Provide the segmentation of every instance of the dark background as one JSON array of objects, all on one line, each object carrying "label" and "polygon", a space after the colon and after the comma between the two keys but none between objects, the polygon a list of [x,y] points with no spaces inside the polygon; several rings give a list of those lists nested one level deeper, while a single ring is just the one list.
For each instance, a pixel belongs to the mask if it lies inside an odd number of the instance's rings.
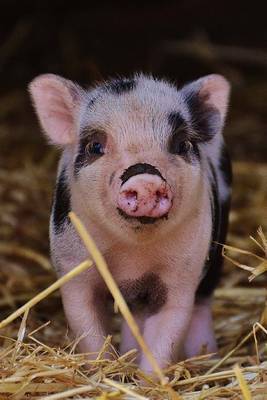
[{"label": "dark background", "polygon": [[[35,76],[41,73],[52,72],[77,81],[86,86],[95,81],[118,75],[127,75],[137,71],[150,72],[157,76],[170,78],[180,85],[186,81],[214,72],[223,74],[232,82],[232,95],[226,135],[234,159],[261,161],[266,160],[267,148],[267,40],[266,13],[262,2],[192,0],[174,1],[76,1],[69,4],[65,1],[19,1],[1,1],[0,50],[0,144],[4,153],[17,151],[22,152],[25,146],[39,158],[44,142],[40,135],[27,92],[27,85]],[[6,165],[7,161],[2,159],[0,165]]]}]

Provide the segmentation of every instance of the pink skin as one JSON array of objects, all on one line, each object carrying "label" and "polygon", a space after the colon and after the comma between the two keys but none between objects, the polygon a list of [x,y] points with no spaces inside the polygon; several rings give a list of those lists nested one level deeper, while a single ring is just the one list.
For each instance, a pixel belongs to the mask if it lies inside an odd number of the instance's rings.
[{"label": "pink skin", "polygon": [[[72,82],[54,75],[41,75],[30,84],[30,92],[42,127],[50,142],[64,149],[58,172],[65,168],[71,192],[71,208],[80,218],[93,237],[106,260],[114,279],[118,284],[129,280],[134,282],[148,272],[155,272],[168,290],[164,305],[154,313],[135,315],[144,338],[162,368],[182,354],[188,357],[198,354],[205,344],[208,351],[216,350],[209,302],[194,304],[196,292],[208,252],[212,229],[208,181],[205,172],[205,157],[209,157],[218,168],[218,155],[222,140],[220,131],[209,144],[203,146],[203,171],[173,154],[167,153],[167,115],[177,106],[186,116],[188,111],[183,104],[183,96],[196,87],[203,102],[219,111],[221,116],[221,129],[226,113],[230,86],[225,79],[218,75],[210,75],[184,87],[179,95],[175,87],[140,76],[136,90],[118,96],[101,91],[101,101],[95,103],[93,112],[88,112],[88,101],[95,96]],[[62,300],[70,328],[77,338],[81,337],[80,350],[93,353],[90,357],[95,358],[110,330],[110,316],[103,299],[106,288],[97,270],[93,267],[61,287]],[[66,224],[60,233],[56,232],[51,217],[50,236],[52,258],[60,276],[65,274],[87,258],[88,254],[77,233],[71,225]],[[78,177],[73,178],[73,161],[77,153],[80,129],[87,126],[103,130],[107,135],[107,143],[104,156],[81,170]],[[120,175],[125,168],[139,162],[152,164],[167,178],[169,185],[157,175],[144,174],[131,177],[121,186]],[[141,230],[133,230],[131,225],[117,213],[117,206],[130,216],[137,217],[145,216],[158,218],[170,212],[170,218],[161,224],[140,226]],[[138,346],[125,322],[122,328],[121,350],[124,352]],[[139,366],[148,372],[152,369],[144,355],[140,353]],[[112,171],[117,172],[111,185],[110,176]],[[224,183],[220,181],[219,186],[223,187]]]},{"label": "pink skin", "polygon": [[185,357],[189,358],[198,355],[205,353],[216,353],[218,350],[216,341],[214,333],[210,300],[210,299],[195,304],[189,327],[189,329],[185,339],[184,347]]},{"label": "pink skin", "polygon": [[130,216],[137,217],[146,216],[156,218],[162,217],[168,213],[172,205],[172,201],[173,195],[169,185],[156,175],[146,174],[140,174],[142,175],[137,175],[130,178],[121,186],[117,201],[118,207]]}]

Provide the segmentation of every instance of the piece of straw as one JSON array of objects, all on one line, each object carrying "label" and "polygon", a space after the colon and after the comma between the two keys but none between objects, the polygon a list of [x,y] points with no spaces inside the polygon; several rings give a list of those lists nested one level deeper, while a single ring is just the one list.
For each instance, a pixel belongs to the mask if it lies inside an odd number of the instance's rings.
[{"label": "piece of straw", "polygon": [[246,381],[243,376],[239,366],[237,365],[235,365],[233,369],[234,371],[240,387],[244,400],[252,400],[251,393],[249,389]]},{"label": "piece of straw", "polygon": [[132,390],[127,386],[119,383],[107,378],[104,378],[103,381],[105,383],[131,396],[139,400],[148,400],[148,398],[141,395],[137,393]]},{"label": "piece of straw", "polygon": [[150,363],[154,371],[160,380],[162,385],[166,384],[166,379],[157,362],[147,345],[142,336],[140,332],[139,328],[128,307],[128,306],[111,274],[104,259],[93,240],[78,217],[72,212],[70,211],[69,216],[74,226],[84,243],[90,255],[93,259],[101,275],[110,291],[129,327],[140,346]]},{"label": "piece of straw", "polygon": [[95,388],[91,385],[84,385],[84,386],[67,390],[63,392],[58,393],[46,396],[40,397],[39,400],[56,400],[69,398],[74,396],[75,395],[82,394],[94,389]]},{"label": "piece of straw", "polygon": [[63,276],[47,288],[41,292],[32,299],[18,309],[16,311],[0,322],[0,329],[5,327],[14,320],[28,310],[38,303],[53,292],[59,288],[68,281],[74,277],[87,269],[93,265],[93,262],[90,260],[86,260]]}]

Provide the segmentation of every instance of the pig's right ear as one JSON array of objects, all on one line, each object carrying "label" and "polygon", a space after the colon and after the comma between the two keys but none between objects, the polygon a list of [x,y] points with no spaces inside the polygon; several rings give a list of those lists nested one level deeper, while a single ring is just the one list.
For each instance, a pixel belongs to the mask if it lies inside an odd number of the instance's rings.
[{"label": "pig's right ear", "polygon": [[83,92],[82,88],[70,81],[53,74],[45,74],[37,77],[29,84],[29,89],[33,103],[41,125],[50,142],[57,145],[63,146],[72,143],[77,140],[78,118]]}]

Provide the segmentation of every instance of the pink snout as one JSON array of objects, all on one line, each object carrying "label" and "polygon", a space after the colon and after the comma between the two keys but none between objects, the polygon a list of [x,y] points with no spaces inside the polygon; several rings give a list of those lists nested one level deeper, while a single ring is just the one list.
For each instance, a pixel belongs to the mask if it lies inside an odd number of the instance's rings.
[{"label": "pink snout", "polygon": [[136,175],[127,180],[121,187],[117,200],[118,208],[128,215],[134,217],[144,217],[142,216],[157,218],[164,216],[168,213],[172,205],[173,194],[169,185],[158,176],[146,173],[142,174]]}]

